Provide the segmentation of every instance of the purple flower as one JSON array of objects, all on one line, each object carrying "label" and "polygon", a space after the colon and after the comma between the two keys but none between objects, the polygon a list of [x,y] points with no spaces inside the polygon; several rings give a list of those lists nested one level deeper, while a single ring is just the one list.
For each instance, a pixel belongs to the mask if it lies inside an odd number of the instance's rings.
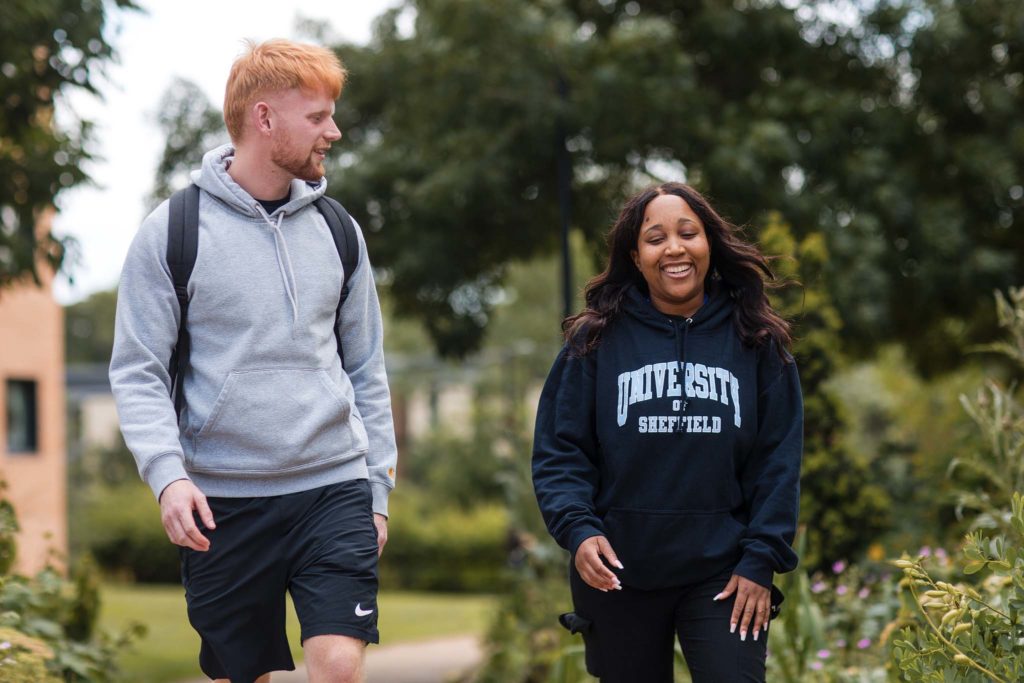
[{"label": "purple flower", "polygon": [[839,638],[835,643],[836,647],[839,648],[844,648],[846,647],[847,643],[845,639]]},{"label": "purple flower", "polygon": [[841,560],[833,562],[832,569],[835,574],[839,574],[843,572],[847,566],[845,562]]},{"label": "purple flower", "polygon": [[844,595],[848,592],[848,588],[846,585],[840,584],[840,585],[836,587],[836,591],[837,595],[843,596]]},{"label": "purple flower", "polygon": [[811,587],[811,591],[814,593],[820,593],[824,591],[827,587],[825,583],[821,581],[816,581]]},{"label": "purple flower", "polygon": [[919,549],[918,554],[923,557],[930,557],[932,553],[930,546],[924,546]]},{"label": "purple flower", "polygon": [[871,639],[867,638],[861,638],[857,643],[857,647],[860,649],[867,649],[871,644]]},{"label": "purple flower", "polygon": [[823,667],[822,663],[818,661],[814,661],[809,664],[809,668],[813,670],[821,670]]},{"label": "purple flower", "polygon": [[826,649],[822,649],[817,652],[818,659],[825,659],[830,658],[831,654],[830,650]]},{"label": "purple flower", "polygon": [[947,557],[947,553],[945,549],[940,547],[935,550],[935,556],[939,559],[944,561]]},{"label": "purple flower", "polygon": [[866,599],[870,594],[870,590],[868,587],[864,587],[859,590],[857,594],[860,599]]}]

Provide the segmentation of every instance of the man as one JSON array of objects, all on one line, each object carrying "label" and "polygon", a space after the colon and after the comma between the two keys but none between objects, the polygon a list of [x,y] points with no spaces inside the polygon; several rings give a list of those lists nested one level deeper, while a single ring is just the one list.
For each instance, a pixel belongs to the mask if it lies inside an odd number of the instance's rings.
[{"label": "man", "polygon": [[276,40],[250,46],[231,69],[225,96],[225,118],[232,143],[207,153],[192,180],[200,188],[198,253],[188,286],[189,363],[182,369],[184,405],[179,418],[170,397],[169,362],[177,341],[180,311],[166,257],[169,209],[166,201],[146,219],[131,246],[122,272],[110,378],[125,439],[160,504],[163,525],[171,541],[180,546],[189,620],[201,636],[200,666],[211,679],[266,683],[270,671],[294,669],[285,634],[285,590],[291,593],[301,625],[305,659],[311,682],[361,681],[364,644],[377,641],[377,560],[387,537],[387,505],[397,457],[383,358],[381,315],[365,244],[357,226],[359,257],[349,279],[349,294],[337,316],[344,269],[327,223],[312,202],[325,193],[323,158],[341,135],[331,116],[347,75],[335,54],[323,48]]}]

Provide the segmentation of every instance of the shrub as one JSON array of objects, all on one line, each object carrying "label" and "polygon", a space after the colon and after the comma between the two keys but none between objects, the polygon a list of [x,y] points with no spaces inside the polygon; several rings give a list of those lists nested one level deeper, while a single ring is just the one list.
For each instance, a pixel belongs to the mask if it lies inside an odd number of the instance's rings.
[{"label": "shrub", "polygon": [[903,558],[895,563],[905,574],[903,583],[911,593],[918,608],[917,617],[901,634],[892,649],[892,656],[900,670],[902,680],[940,683],[951,678],[967,683],[992,681],[1000,683],[1024,680],[1024,650],[1020,646],[1024,632],[1024,498],[1017,492],[1012,496],[1011,533],[992,536],[979,532],[969,533],[962,551],[964,575],[979,577],[985,571],[985,578],[971,585],[965,581],[952,583],[934,578],[924,559]]},{"label": "shrub", "polygon": [[[905,617],[908,623],[893,646],[892,656],[903,681],[1016,681],[1024,679],[1024,623],[1024,498],[1020,490],[1024,485],[1024,407],[1017,399],[1014,386],[1006,387],[995,381],[988,381],[974,401],[961,397],[965,409],[977,426],[985,447],[969,451],[951,463],[950,474],[960,478],[960,509],[975,517],[957,560],[963,571],[960,579],[938,577],[926,558],[904,557],[895,564],[905,572],[902,582],[910,594],[914,608]],[[1011,289],[1009,299],[997,294],[997,308],[1000,324],[1009,331],[1009,341],[984,348],[1001,352],[1024,371],[1024,289]]]},{"label": "shrub", "polygon": [[[95,567],[85,563],[76,567],[71,582],[50,565],[32,577],[11,573],[9,567],[0,572],[0,680],[16,683],[49,683],[53,681],[105,683],[117,679],[116,658],[119,652],[142,633],[136,625],[117,637],[94,633],[94,627],[99,606]],[[6,501],[0,500],[0,507],[9,513],[6,522],[0,526],[0,546],[13,552],[16,521]]]},{"label": "shrub", "polygon": [[499,504],[484,504],[465,510],[450,503],[436,500],[407,485],[393,500],[388,542],[380,564],[381,583],[388,588],[453,591],[494,592],[502,585],[502,576],[505,563],[508,515]]},{"label": "shrub", "polygon": [[149,488],[141,482],[133,482],[116,487],[94,486],[82,503],[75,529],[80,547],[92,554],[104,571],[125,579],[148,583],[180,583],[180,567],[177,547],[170,542],[161,524],[159,509]]}]

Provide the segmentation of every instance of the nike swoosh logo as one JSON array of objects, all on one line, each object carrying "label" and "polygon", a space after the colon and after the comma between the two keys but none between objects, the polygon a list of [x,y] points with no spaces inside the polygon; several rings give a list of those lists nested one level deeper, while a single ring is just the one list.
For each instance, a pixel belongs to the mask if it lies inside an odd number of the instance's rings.
[{"label": "nike swoosh logo", "polygon": [[361,603],[356,605],[355,610],[355,615],[360,617],[364,617],[370,615],[375,611],[373,609],[365,610],[361,608]]}]

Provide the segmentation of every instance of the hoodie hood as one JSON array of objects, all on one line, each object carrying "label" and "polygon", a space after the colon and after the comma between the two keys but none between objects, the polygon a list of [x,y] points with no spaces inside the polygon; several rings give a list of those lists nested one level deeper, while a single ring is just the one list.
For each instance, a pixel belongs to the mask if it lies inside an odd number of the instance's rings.
[{"label": "hoodie hood", "polygon": [[285,216],[294,214],[311,204],[325,193],[327,181],[323,177],[316,184],[293,178],[289,188],[289,201],[274,211],[275,221],[263,206],[236,182],[227,172],[236,151],[230,143],[205,153],[201,170],[192,172],[192,181],[199,187],[237,212],[254,219],[261,219],[273,233],[278,265],[286,295],[291,305],[294,325],[298,323],[299,313],[299,293],[292,263],[282,226]]},{"label": "hoodie hood", "polygon": [[629,288],[625,295],[623,309],[624,313],[644,324],[672,333],[680,322],[687,324],[691,334],[715,331],[728,324],[733,312],[733,302],[726,292],[719,286],[713,284],[705,289],[705,301],[695,313],[688,318],[668,315],[656,309],[645,292],[635,285]]},{"label": "hoodie hood", "polygon": [[[229,143],[209,151],[204,155],[201,170],[192,171],[191,180],[199,187],[244,215],[254,218],[267,218],[262,206],[228,174],[227,170],[233,160],[235,152],[233,145]],[[322,196],[325,192],[327,183],[325,178],[321,178],[319,182],[313,183],[297,179],[292,180],[290,186],[290,200],[273,213],[293,214]]]}]

